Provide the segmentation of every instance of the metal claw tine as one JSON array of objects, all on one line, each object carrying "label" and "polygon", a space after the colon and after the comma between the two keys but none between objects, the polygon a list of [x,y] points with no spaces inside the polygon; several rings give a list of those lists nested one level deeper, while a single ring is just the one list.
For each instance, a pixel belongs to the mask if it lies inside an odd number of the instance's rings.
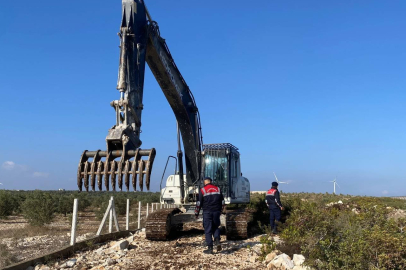
[{"label": "metal claw tine", "polygon": [[91,185],[92,191],[95,191],[95,180],[96,180],[95,167],[97,164],[94,159],[93,162],[91,164],[91,170],[90,175]]},{"label": "metal claw tine", "polygon": [[133,190],[136,191],[137,187],[136,189],[137,177],[137,172],[138,162],[134,159],[135,160],[131,162],[132,164],[132,180]]},{"label": "metal claw tine", "polygon": [[109,172],[111,166],[110,162],[111,157],[109,153],[108,153],[106,157],[106,159],[104,163],[104,179],[106,191],[109,191],[109,181],[110,177]]},{"label": "metal claw tine", "polygon": [[89,163],[90,162],[86,161],[84,167],[84,185],[87,192],[89,189],[89,178],[88,171]]},{"label": "metal claw tine", "polygon": [[111,161],[111,169],[110,173],[111,177],[111,182],[112,190],[115,191],[116,191],[116,170],[115,172],[116,168],[116,161],[112,160],[114,161]]},{"label": "metal claw tine", "polygon": [[143,176],[144,162],[141,158],[139,161],[138,171],[139,177],[139,186],[141,191],[143,191]]},{"label": "metal claw tine", "polygon": [[78,167],[77,180],[77,184],[80,192],[81,190],[82,192],[83,184],[83,178],[82,174],[84,169],[84,162],[88,159],[86,155],[87,150],[85,150],[82,154]]},{"label": "metal claw tine", "polygon": [[147,161],[146,162],[145,177],[145,181],[147,190],[149,191],[150,187],[150,173],[151,175],[150,166],[151,168],[150,164],[151,164],[149,160]]},{"label": "metal claw tine", "polygon": [[132,163],[133,164],[132,173],[132,179],[133,187],[134,191],[136,191],[137,177],[137,171],[139,167],[138,164],[138,160],[140,159],[139,150],[140,149],[136,149],[134,156],[134,159]]},{"label": "metal claw tine", "polygon": [[146,165],[146,171],[145,169],[146,177],[146,185],[148,192],[150,189],[150,178],[152,170],[153,164],[155,158],[156,152],[155,148],[152,148],[149,154],[148,159]]},{"label": "metal claw tine", "polygon": [[126,160],[125,164],[124,175],[125,185],[128,192],[129,190],[129,179],[130,175],[129,171],[130,161],[128,160]]},{"label": "metal claw tine", "polygon": [[99,191],[103,190],[102,189],[102,182],[103,176],[102,172],[104,163],[101,161],[98,162],[97,175],[97,183]]},{"label": "metal claw tine", "polygon": [[122,176],[123,161],[121,159],[118,163],[118,186],[120,190],[121,192],[122,190],[122,178],[123,174]]}]

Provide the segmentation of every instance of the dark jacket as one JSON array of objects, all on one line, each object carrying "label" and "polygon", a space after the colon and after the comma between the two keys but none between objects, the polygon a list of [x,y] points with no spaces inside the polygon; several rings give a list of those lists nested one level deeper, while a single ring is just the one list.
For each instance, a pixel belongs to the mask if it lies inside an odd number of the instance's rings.
[{"label": "dark jacket", "polygon": [[225,203],[223,195],[219,187],[216,186],[210,183],[206,185],[202,188],[201,189],[199,193],[199,199],[196,203],[196,206],[195,215],[199,214],[201,208],[206,212],[211,212],[222,211],[222,208]]},{"label": "dark jacket", "polygon": [[273,187],[267,191],[266,195],[266,199],[265,201],[269,209],[280,209],[282,206],[282,204],[280,200],[280,194],[277,188]]}]

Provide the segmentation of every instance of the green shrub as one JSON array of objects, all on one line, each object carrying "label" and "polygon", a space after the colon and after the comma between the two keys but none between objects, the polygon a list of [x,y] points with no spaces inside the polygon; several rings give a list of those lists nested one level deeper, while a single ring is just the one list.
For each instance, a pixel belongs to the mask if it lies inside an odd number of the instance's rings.
[{"label": "green shrub", "polygon": [[0,220],[1,218],[5,218],[8,216],[12,215],[13,211],[15,207],[13,198],[12,197],[7,191],[0,190]]},{"label": "green shrub", "polygon": [[[302,200],[295,196],[287,197],[285,205],[290,208],[290,215],[287,219],[286,223],[281,226],[282,230],[281,237],[285,244],[298,247],[306,258],[306,263],[318,269],[406,269],[406,234],[402,232],[404,223],[402,219],[394,220],[388,218],[387,200],[382,200],[378,198],[338,196],[332,199],[330,195],[323,198],[316,196]],[[326,206],[327,202],[342,200],[344,204],[337,204]],[[352,212],[353,208],[357,209],[358,213]]]},{"label": "green shrub", "polygon": [[41,226],[45,224],[49,224],[52,220],[56,211],[57,207],[57,203],[56,201],[49,192],[38,191],[34,191],[29,194],[24,202],[22,206],[23,215],[28,221],[31,225],[36,226]]},{"label": "green shrub", "polygon": [[73,206],[74,198],[70,196],[68,196],[61,194],[59,194],[55,196],[54,197],[56,204],[56,212],[60,214],[62,214],[66,217],[69,214],[73,212]]},{"label": "green shrub", "polygon": [[269,235],[265,235],[260,237],[260,243],[262,244],[261,249],[261,253],[259,257],[260,260],[263,261],[267,255],[268,254],[274,250],[275,250],[276,246],[276,244],[272,237],[268,236]]}]

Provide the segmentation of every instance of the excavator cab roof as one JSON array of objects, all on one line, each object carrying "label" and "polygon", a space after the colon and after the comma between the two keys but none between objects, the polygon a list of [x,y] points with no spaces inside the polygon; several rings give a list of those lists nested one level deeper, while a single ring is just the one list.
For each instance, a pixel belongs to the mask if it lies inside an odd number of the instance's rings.
[{"label": "excavator cab roof", "polygon": [[203,144],[203,150],[226,150],[228,149],[233,150],[238,152],[239,149],[235,146],[230,143],[219,143],[215,144]]}]

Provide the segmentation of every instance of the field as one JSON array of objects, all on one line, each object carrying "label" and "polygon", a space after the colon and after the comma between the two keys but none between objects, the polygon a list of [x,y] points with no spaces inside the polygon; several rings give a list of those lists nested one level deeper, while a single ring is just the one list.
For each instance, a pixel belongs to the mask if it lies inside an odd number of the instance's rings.
[{"label": "field", "polygon": [[[70,240],[72,214],[74,197],[79,199],[79,206],[77,234],[77,241],[84,240],[95,235],[109,200],[113,193],[104,192],[100,193],[59,192],[35,191],[6,191],[0,190],[0,268],[12,263],[21,261],[47,253],[51,251],[68,245]],[[125,227],[126,198],[129,198],[131,203],[130,210],[130,229],[137,229],[138,201],[143,203],[141,216],[143,224],[146,214],[146,203],[158,202],[160,196],[156,193],[149,193],[133,192],[131,193],[114,193],[115,203],[119,225],[122,231]],[[107,232],[106,225],[102,233]]]},{"label": "field", "polygon": [[[258,193],[251,196],[251,203],[245,207],[255,208],[254,223],[251,233],[251,238],[244,242],[224,241],[229,248],[228,258],[232,261],[223,260],[224,265],[243,265],[247,270],[251,266],[259,269],[266,268],[262,261],[270,251],[275,248],[289,255],[302,254],[306,257],[306,264],[316,269],[406,269],[406,236],[404,232],[406,224],[406,201],[401,199],[306,193],[281,193],[281,200],[285,207],[278,239],[272,236],[268,227],[268,211],[264,202],[264,194]],[[39,191],[27,192],[0,191],[0,267],[38,255],[69,243],[72,205],[73,198],[79,198],[79,215],[78,232],[79,240],[95,234],[100,222],[101,217],[112,193],[43,192]],[[157,202],[159,197],[158,193],[114,193],[120,226],[124,228],[125,201],[127,197],[131,199],[132,219],[131,228],[136,229],[135,219],[138,201],[145,203]],[[188,239],[188,245],[201,252],[202,231],[192,231],[191,234],[181,234],[179,239]],[[248,250],[250,245],[260,243],[265,247],[260,250],[258,258],[252,259],[252,252]],[[161,248],[162,244],[140,240],[142,250]],[[178,256],[177,251],[171,248],[172,243],[176,246],[176,240],[171,242],[166,253]],[[162,265],[161,258],[150,257],[150,264]],[[202,264],[199,258],[195,260],[195,266]],[[241,249],[240,245],[244,245],[245,249]],[[241,256],[243,262],[238,261]],[[143,267],[149,266],[144,263]],[[172,266],[177,267],[175,262]]]}]

